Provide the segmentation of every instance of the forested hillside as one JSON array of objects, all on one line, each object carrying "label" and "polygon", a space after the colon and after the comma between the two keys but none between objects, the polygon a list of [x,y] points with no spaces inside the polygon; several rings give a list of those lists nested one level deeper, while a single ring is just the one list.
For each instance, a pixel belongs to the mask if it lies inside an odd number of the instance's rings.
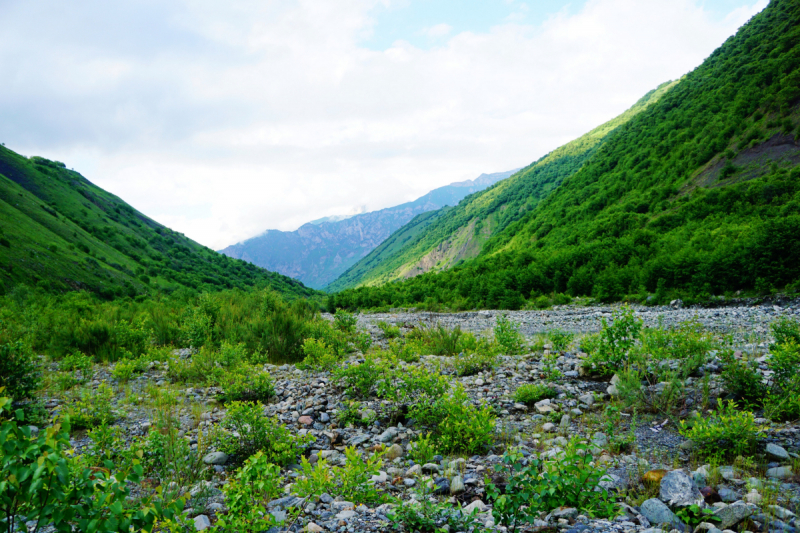
[{"label": "forested hillside", "polygon": [[531,211],[489,239],[478,258],[445,272],[426,274],[401,283],[344,291],[331,298],[331,306],[370,307],[389,305],[445,305],[456,308],[489,307],[518,308],[533,296],[551,292],[593,296],[603,301],[673,295],[700,298],[741,290],[764,292],[783,288],[796,289],[800,275],[800,112],[800,2],[775,0],[653,105],[616,130],[588,161]]},{"label": "forested hillside", "polygon": [[106,298],[133,296],[150,292],[171,292],[181,287],[194,291],[211,291],[228,288],[269,287],[289,296],[309,296],[316,293],[295,280],[270,272],[251,264],[225,257],[150,219],[121,200],[96,186],[61,163],[38,157],[27,158],[0,146],[0,291],[4,292],[21,283],[55,292],[84,289]]},{"label": "forested hillside", "polygon": [[614,130],[657,101],[678,82],[667,82],[650,92],[624,113],[575,140],[551,152],[509,178],[498,183],[488,189],[466,197],[452,210],[411,222],[408,226],[400,229],[382,245],[349,269],[325,289],[332,292],[363,285],[374,285],[412,277],[431,271],[446,270],[461,261],[477,257],[488,240],[531,211],[567,177],[575,173],[585,162],[591,158]]}]

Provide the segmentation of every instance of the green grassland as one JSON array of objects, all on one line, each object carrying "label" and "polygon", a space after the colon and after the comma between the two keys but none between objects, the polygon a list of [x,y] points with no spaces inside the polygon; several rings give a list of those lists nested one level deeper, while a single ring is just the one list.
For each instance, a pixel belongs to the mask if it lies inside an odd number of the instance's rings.
[{"label": "green grassland", "polygon": [[39,287],[52,292],[87,290],[106,298],[142,295],[155,292],[171,292],[183,288],[195,292],[236,288],[261,287],[274,289],[290,297],[311,296],[316,293],[295,280],[265,270],[248,263],[223,256],[148,218],[115,196],[99,188],[61,163],[38,157],[27,158],[0,146],[0,291],[7,291],[19,284]]},{"label": "green grassland", "polygon": [[[613,131],[593,153],[550,194],[490,237],[477,258],[444,272],[423,274],[407,281],[344,291],[330,297],[331,307],[371,307],[406,305],[448,306],[454,308],[492,307],[517,308],[541,293],[567,292],[574,296],[589,295],[604,301],[655,294],[659,300],[674,294],[697,299],[739,290],[763,292],[796,287],[800,274],[800,154],[800,6],[795,1],[775,0],[656,102]],[[506,186],[519,188],[520,180],[511,178]]]}]

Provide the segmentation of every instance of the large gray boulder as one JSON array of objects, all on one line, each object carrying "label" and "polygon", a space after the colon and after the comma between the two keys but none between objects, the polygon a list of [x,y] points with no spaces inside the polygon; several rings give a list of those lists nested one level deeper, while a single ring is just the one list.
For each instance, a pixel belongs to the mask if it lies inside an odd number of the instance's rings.
[{"label": "large gray boulder", "polygon": [[660,525],[667,524],[670,529],[677,529],[684,532],[687,528],[680,520],[663,502],[655,498],[644,501],[640,508],[641,513],[650,523]]},{"label": "large gray boulder", "polygon": [[757,510],[756,506],[739,501],[718,510],[714,514],[720,519],[720,523],[715,524],[717,528],[724,530],[729,529],[733,526],[752,515]]},{"label": "large gray boulder", "polygon": [[203,457],[203,463],[210,465],[224,465],[229,459],[228,455],[223,452],[218,451],[216,452],[211,452],[207,454]]},{"label": "large gray boulder", "polygon": [[790,457],[787,450],[780,446],[773,443],[769,443],[766,447],[766,453],[772,457],[777,459],[784,460],[788,460]]},{"label": "large gray boulder", "polygon": [[702,506],[705,501],[697,486],[692,479],[685,472],[679,471],[671,471],[664,476],[660,484],[660,498],[670,506],[684,507],[694,504]]}]

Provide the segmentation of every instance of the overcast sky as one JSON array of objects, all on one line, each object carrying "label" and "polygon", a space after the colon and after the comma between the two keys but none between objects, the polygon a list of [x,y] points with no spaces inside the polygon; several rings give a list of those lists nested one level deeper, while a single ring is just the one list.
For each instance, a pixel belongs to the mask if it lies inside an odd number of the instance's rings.
[{"label": "overcast sky", "polygon": [[326,0],[126,1],[0,0],[0,141],[17,152],[60,160],[153,218],[216,250],[272,228],[291,230],[308,221],[365,205],[371,210],[402,203],[448,183],[523,166],[624,111],[651,88],[689,72],[766,4],[767,0]]}]

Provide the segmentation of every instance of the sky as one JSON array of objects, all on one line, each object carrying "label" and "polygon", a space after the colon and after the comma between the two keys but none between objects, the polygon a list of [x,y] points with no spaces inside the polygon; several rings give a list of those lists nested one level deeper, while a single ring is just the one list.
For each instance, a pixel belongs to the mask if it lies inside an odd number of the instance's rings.
[{"label": "sky", "polygon": [[350,212],[358,206],[379,209],[410,201],[441,185],[526,165],[624,111],[648,91],[695,68],[754,14],[767,6],[767,0],[231,0],[153,0],[121,1],[0,0],[0,142],[19,153],[57,159],[154,219],[216,250],[271,229],[292,230],[313,219]]}]

